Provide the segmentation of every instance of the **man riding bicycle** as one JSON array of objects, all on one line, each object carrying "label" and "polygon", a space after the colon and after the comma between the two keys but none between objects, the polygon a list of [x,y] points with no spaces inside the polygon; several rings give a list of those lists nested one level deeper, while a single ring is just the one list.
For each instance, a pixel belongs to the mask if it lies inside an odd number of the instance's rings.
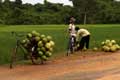
[{"label": "man riding bicycle", "polygon": [[68,28],[69,34],[69,41],[68,45],[69,43],[68,48],[68,53],[73,53],[74,52],[74,48],[76,40],[76,34],[74,22],[75,22],[75,18],[73,17],[70,18],[70,23]]}]

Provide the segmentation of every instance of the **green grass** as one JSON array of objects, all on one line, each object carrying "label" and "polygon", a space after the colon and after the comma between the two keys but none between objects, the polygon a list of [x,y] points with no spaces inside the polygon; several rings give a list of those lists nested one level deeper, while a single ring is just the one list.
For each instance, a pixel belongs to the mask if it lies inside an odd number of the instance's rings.
[{"label": "green grass", "polygon": [[[9,25],[11,26],[4,25],[0,25],[0,64],[7,63],[10,61],[10,55],[12,51],[12,48],[15,47],[16,41],[14,37],[12,36],[11,31],[14,31],[20,34],[26,34],[28,32],[32,32],[30,31],[35,30],[41,33],[42,34],[51,35],[56,44],[55,47],[54,55],[56,56],[61,53],[66,51],[67,45],[67,41],[68,39],[66,31],[67,27],[67,25]],[[99,24],[101,25],[88,25],[84,26],[82,25],[78,25],[76,26],[87,28],[91,33],[90,48],[94,47],[95,46],[100,47],[100,42],[106,39],[115,39],[120,45],[120,26],[118,23],[117,25],[111,24],[105,25]],[[18,54],[20,58],[20,60],[23,56],[22,52],[20,52],[20,49]]]}]

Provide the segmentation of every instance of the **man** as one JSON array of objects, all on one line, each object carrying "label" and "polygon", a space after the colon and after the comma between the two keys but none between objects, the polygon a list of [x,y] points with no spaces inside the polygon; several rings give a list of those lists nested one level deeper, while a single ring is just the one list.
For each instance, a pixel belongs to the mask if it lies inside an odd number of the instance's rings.
[{"label": "man", "polygon": [[[79,45],[80,46],[76,49],[78,50],[82,50],[85,46],[88,50],[89,46],[90,34],[90,32],[86,29],[79,29],[79,27],[77,27],[75,28],[76,32],[76,41]],[[80,38],[81,38],[81,39],[80,40]]]},{"label": "man", "polygon": [[75,27],[74,22],[75,24],[75,18],[73,17],[71,17],[69,22],[70,22],[68,29],[69,34],[69,38],[68,49],[68,53],[73,53],[74,52],[74,48],[76,39],[76,34]]},{"label": "man", "polygon": [[70,19],[69,29],[68,27],[70,36],[74,36],[75,38],[76,34],[75,27],[74,22],[75,24],[75,19],[76,18],[72,17]]}]

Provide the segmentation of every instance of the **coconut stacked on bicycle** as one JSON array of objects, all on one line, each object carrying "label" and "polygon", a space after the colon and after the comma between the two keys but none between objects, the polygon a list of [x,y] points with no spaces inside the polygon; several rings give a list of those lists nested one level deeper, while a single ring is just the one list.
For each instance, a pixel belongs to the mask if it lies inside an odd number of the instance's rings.
[{"label": "coconut stacked on bicycle", "polygon": [[32,57],[32,58],[37,60],[39,58],[42,60],[40,61],[45,61],[49,59],[50,56],[51,58],[53,51],[54,45],[55,45],[54,41],[53,41],[51,36],[48,36],[43,34],[39,35],[41,34],[36,31],[32,31],[31,33],[28,33],[25,39],[21,41],[22,44],[29,54],[30,52]]}]

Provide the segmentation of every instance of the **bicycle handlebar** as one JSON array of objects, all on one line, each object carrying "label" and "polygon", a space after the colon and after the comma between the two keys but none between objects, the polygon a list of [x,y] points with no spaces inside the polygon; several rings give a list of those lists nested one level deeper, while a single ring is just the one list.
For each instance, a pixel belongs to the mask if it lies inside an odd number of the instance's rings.
[{"label": "bicycle handlebar", "polygon": [[14,31],[11,32],[11,33],[17,40],[21,40],[18,38],[25,36],[23,34],[19,34]]},{"label": "bicycle handlebar", "polygon": [[23,34],[19,34],[13,31],[10,33],[13,33],[11,34],[19,37],[23,37],[24,35]]}]

